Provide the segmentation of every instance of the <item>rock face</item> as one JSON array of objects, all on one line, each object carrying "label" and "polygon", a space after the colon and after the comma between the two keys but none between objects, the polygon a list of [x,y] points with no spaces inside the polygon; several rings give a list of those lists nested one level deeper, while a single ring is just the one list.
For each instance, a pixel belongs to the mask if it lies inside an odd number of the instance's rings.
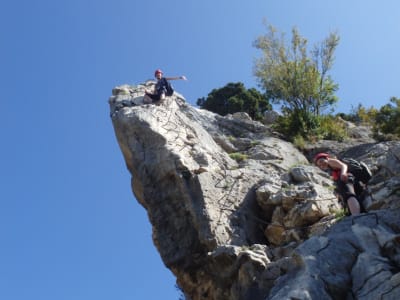
[{"label": "rock face", "polygon": [[333,192],[332,183],[327,175],[309,163],[310,156],[324,145],[308,150],[307,157],[291,144],[274,136],[268,126],[253,121],[245,114],[236,114],[223,117],[188,105],[180,94],[176,93],[159,104],[142,104],[144,86],[151,87],[154,83],[149,82],[135,87],[123,86],[114,88],[110,101],[111,117],[118,142],[132,177],[132,189],[136,198],[147,211],[153,228],[153,240],[165,264],[174,274],[187,299],[381,299],[397,299],[400,295],[400,206],[400,142],[365,143],[366,136],[359,144],[342,145],[340,154],[347,154],[365,161],[374,172],[370,187],[371,194],[365,202],[368,213],[353,217],[335,218],[335,214],[341,208]]}]

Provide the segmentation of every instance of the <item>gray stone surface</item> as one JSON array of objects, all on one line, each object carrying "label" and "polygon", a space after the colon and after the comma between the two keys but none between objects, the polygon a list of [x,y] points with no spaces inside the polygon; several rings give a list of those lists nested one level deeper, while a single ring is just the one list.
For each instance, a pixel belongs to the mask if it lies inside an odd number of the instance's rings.
[{"label": "gray stone surface", "polygon": [[[400,241],[399,201],[400,195],[400,142],[374,143],[366,133],[356,135],[357,139],[339,147],[336,143],[322,142],[316,147],[309,147],[304,154],[291,144],[276,137],[266,125],[253,121],[245,114],[236,114],[223,117],[188,105],[183,96],[176,92],[159,104],[143,104],[144,87],[151,88],[155,83],[150,81],[133,87],[126,85],[114,88],[110,100],[110,113],[116,136],[128,169],[132,175],[132,189],[136,199],[146,210],[153,228],[153,240],[165,265],[173,272],[187,299],[397,299],[399,295]],[[369,187],[371,194],[366,203],[368,213],[355,217],[334,218],[341,207],[334,194],[332,182],[326,174],[310,164],[308,160],[314,152],[325,148],[336,153],[363,159],[375,173]]]}]

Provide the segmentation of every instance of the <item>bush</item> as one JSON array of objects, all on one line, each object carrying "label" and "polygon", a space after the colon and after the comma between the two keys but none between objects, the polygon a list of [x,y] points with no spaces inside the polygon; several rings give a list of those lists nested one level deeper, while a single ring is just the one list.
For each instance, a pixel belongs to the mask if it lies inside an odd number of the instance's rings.
[{"label": "bush", "polygon": [[232,114],[238,112],[246,112],[254,120],[262,120],[264,111],[273,109],[265,95],[262,94],[254,88],[246,89],[243,83],[239,82],[237,83],[229,83],[225,86],[218,89],[214,89],[208,94],[207,98],[199,98],[196,103],[200,108],[205,109],[224,116],[227,114]]},{"label": "bush", "polygon": [[391,139],[391,140],[400,138],[400,98],[391,97],[390,101],[391,103],[385,105],[380,108],[376,115],[373,130],[375,136],[385,140]]},{"label": "bush", "polygon": [[229,154],[230,158],[231,158],[237,161],[238,162],[240,162],[245,160],[249,157],[247,155],[237,152],[233,153],[231,153]]},{"label": "bush", "polygon": [[346,128],[344,122],[338,117],[336,117],[329,115],[325,116],[321,116],[320,119],[320,127],[318,130],[318,135],[320,139],[334,140],[338,141],[342,141],[348,137]]},{"label": "bush", "polygon": [[293,142],[294,146],[301,150],[305,148],[306,142],[304,138],[300,135],[298,135],[293,138]]},{"label": "bush", "polygon": [[373,125],[375,122],[376,117],[378,113],[377,109],[371,106],[370,108],[365,108],[362,104],[358,104],[357,108],[353,107],[352,108],[350,114],[340,113],[336,115],[344,120],[349,121],[356,124]]},{"label": "bush", "polygon": [[300,136],[306,139],[314,134],[319,126],[319,118],[311,113],[303,111],[297,110],[293,112],[288,112],[282,116],[278,117],[276,124],[273,125],[274,129],[286,136],[289,141],[293,141],[295,137],[299,137]]},{"label": "bush", "polygon": [[300,112],[296,114],[287,114],[278,118],[277,122],[274,126],[274,129],[286,136],[288,140],[295,143],[300,149],[304,145],[305,141],[313,141],[323,139],[342,141],[348,137],[345,125],[341,119],[330,115],[324,116],[316,116],[310,113]]}]

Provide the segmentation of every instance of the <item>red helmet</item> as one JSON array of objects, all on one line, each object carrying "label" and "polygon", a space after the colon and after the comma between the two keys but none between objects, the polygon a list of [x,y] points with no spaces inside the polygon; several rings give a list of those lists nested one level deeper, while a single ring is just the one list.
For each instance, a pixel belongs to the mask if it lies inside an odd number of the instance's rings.
[{"label": "red helmet", "polygon": [[156,77],[157,75],[158,74],[163,74],[162,70],[161,69],[157,69],[154,74]]},{"label": "red helmet", "polygon": [[325,153],[319,153],[315,155],[313,160],[315,164],[319,159],[324,158],[325,158],[325,159],[329,157],[329,154]]}]

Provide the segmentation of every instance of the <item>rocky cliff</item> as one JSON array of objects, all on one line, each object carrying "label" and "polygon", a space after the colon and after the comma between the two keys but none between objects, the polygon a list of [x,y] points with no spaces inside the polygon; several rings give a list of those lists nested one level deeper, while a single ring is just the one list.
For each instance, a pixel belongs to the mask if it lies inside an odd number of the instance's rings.
[{"label": "rocky cliff", "polygon": [[[132,177],[131,185],[135,197],[146,210],[153,228],[153,240],[165,264],[174,274],[187,299],[197,300],[206,299],[399,299],[400,293],[400,201],[400,142],[376,143],[353,128],[356,138],[344,143],[326,142],[310,146],[303,154],[291,144],[275,136],[268,126],[251,120],[244,114],[235,114],[224,117],[192,107],[178,92],[156,105],[142,103],[144,87],[151,87],[155,82],[148,82],[137,86],[120,86],[115,88],[109,100],[112,120],[118,142]],[[334,217],[340,208],[328,176],[309,163],[310,157],[319,150],[329,150],[364,160],[374,172],[370,185],[370,195],[364,203],[368,212],[355,217]]]}]

